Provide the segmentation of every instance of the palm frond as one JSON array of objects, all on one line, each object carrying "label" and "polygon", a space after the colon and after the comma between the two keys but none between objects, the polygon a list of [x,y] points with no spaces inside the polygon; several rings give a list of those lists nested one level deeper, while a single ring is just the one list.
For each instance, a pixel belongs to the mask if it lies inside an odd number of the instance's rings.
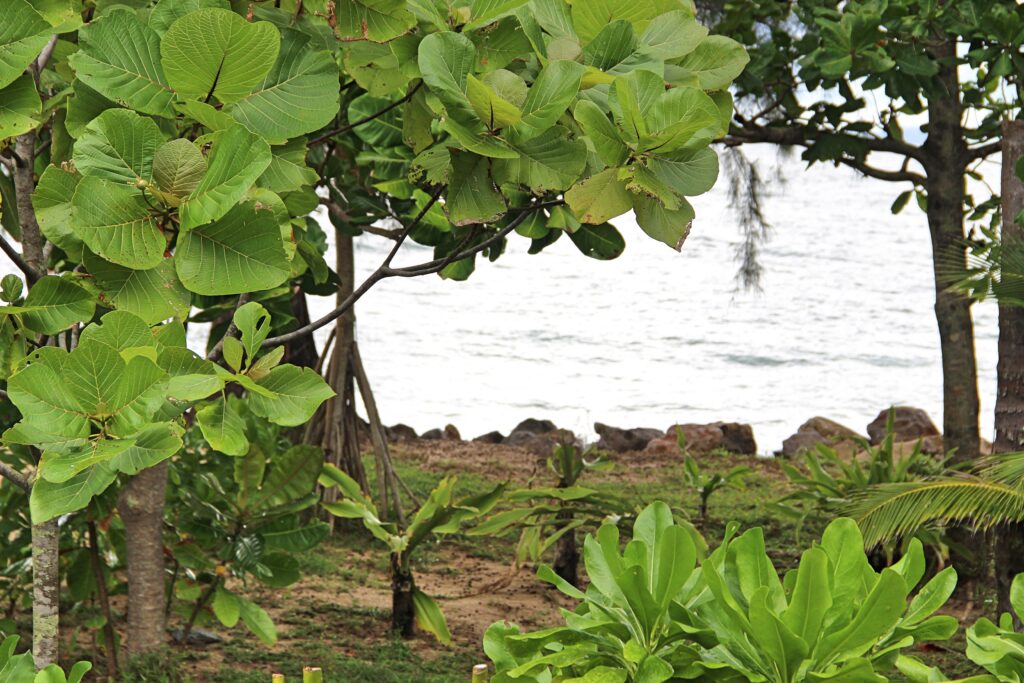
[{"label": "palm frond", "polygon": [[985,459],[979,464],[979,476],[987,481],[1024,489],[1024,452],[1016,452],[995,455]]},{"label": "palm frond", "polygon": [[1024,489],[977,477],[967,475],[914,482],[885,484],[872,487],[853,498],[843,513],[855,519],[861,528],[867,546],[874,546],[880,542],[902,538],[922,528],[934,525],[969,525],[979,529],[985,529],[1004,522],[1024,520]]}]

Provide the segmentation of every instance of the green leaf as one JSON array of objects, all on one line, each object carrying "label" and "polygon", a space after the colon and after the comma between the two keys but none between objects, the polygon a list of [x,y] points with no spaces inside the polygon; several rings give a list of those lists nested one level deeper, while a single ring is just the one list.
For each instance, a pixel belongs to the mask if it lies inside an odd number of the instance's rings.
[{"label": "green leaf", "polygon": [[509,14],[519,7],[526,4],[530,0],[472,0],[469,5],[470,13],[470,19],[463,27],[463,31],[471,31],[491,23]]},{"label": "green leaf", "polygon": [[28,0],[7,0],[3,8],[4,16],[0,26],[0,88],[4,88],[22,76],[29,63],[35,60],[48,41],[52,30],[50,25],[34,8]]},{"label": "green leaf", "polygon": [[645,47],[647,53],[662,60],[670,60],[680,58],[694,51],[704,39],[708,32],[706,28],[697,22],[693,15],[685,11],[678,10],[659,15],[656,21],[652,21],[639,40]]},{"label": "green leaf", "polygon": [[418,47],[418,61],[423,80],[431,92],[437,96],[444,105],[449,117],[461,122],[466,122],[479,120],[467,96],[468,76],[472,72],[475,60],[475,46],[464,34],[451,32],[441,32],[427,35]]},{"label": "green leaf", "polygon": [[132,313],[151,325],[173,317],[183,319],[187,317],[191,306],[191,293],[182,285],[176,273],[173,259],[165,258],[154,268],[139,270],[124,267],[104,260],[87,252],[84,259],[85,267],[94,278],[93,284],[100,290],[101,300],[116,309]]},{"label": "green leaf", "polygon": [[270,164],[258,180],[257,184],[279,194],[295,191],[314,184],[318,179],[317,172],[306,164],[306,143],[301,140],[295,140],[285,145],[272,148],[272,156]]},{"label": "green leaf", "polygon": [[29,74],[19,78],[0,90],[0,140],[12,138],[34,129],[40,123],[36,120],[40,116],[41,101],[34,81]]},{"label": "green leaf", "polygon": [[832,605],[832,599],[828,576],[828,556],[819,548],[811,548],[803,552],[796,576],[796,582],[789,601],[789,605],[781,615],[782,621],[812,649],[822,633],[821,626]]},{"label": "green leaf", "polygon": [[344,39],[360,38],[376,42],[386,42],[398,37],[415,27],[416,17],[408,10],[406,0],[341,0],[337,11],[338,21],[337,34]]},{"label": "green leaf", "polygon": [[107,346],[127,360],[133,352],[146,348],[155,351],[155,338],[148,325],[141,319],[133,314],[121,311],[112,311],[103,316],[100,323],[90,325],[82,330],[79,341],[81,343],[93,341]]},{"label": "green leaf", "polygon": [[249,451],[249,443],[244,431],[245,425],[241,417],[224,398],[220,398],[196,412],[196,418],[203,436],[214,450],[233,456],[243,456]]},{"label": "green leaf", "polygon": [[458,226],[492,222],[501,217],[507,209],[504,198],[494,185],[490,172],[490,161],[485,157],[466,152],[452,153],[452,175],[445,201],[445,209],[451,222]]},{"label": "green leaf", "polygon": [[447,645],[451,643],[451,635],[443,613],[432,598],[418,589],[414,589],[412,596],[415,619],[419,628],[435,636],[439,642]]},{"label": "green leaf", "polygon": [[68,328],[76,322],[86,322],[92,318],[95,308],[95,300],[89,292],[69,280],[54,276],[44,276],[32,287],[24,303],[22,320],[27,328],[40,334],[54,335]]},{"label": "green leaf", "polygon": [[570,187],[578,180],[586,165],[587,157],[586,145],[580,140],[571,138],[566,128],[556,125],[537,137],[514,146],[520,154],[518,159],[499,159],[494,161],[494,178],[497,183],[523,186],[538,194],[551,190],[559,191]]},{"label": "green leaf", "polygon": [[394,104],[391,100],[363,95],[353,99],[349,106],[347,115],[350,122],[368,119],[373,119],[355,128],[354,132],[363,141],[376,148],[395,147],[402,143],[402,122],[399,110],[394,108],[382,115],[378,113]]},{"label": "green leaf", "polygon": [[72,201],[72,222],[76,234],[91,250],[105,259],[130,268],[147,269],[157,267],[162,260],[167,246],[166,239],[150,212],[149,207],[139,191],[128,186],[94,177],[83,177],[77,186]]},{"label": "green leaf", "polygon": [[51,165],[46,168],[40,177],[32,197],[32,203],[41,232],[49,241],[54,243],[74,260],[81,261],[83,254],[82,240],[74,233],[72,223],[72,198],[82,176]]},{"label": "green leaf", "polygon": [[727,88],[742,72],[749,60],[746,50],[739,42],[725,36],[713,35],[707,37],[691,52],[680,61],[679,65],[688,74],[697,78],[700,88],[706,90],[717,90]]},{"label": "green leaf", "polygon": [[601,161],[610,167],[615,167],[624,163],[628,157],[629,151],[621,139],[615,127],[603,111],[593,102],[586,100],[580,100],[574,111],[574,117],[592,143]]},{"label": "green leaf", "polygon": [[241,602],[235,594],[222,587],[218,587],[211,602],[211,607],[216,617],[225,627],[232,628],[237,624],[241,615]]},{"label": "green leaf", "polygon": [[76,138],[82,135],[87,125],[103,112],[109,109],[119,108],[117,104],[85,84],[77,78],[72,85],[73,96],[68,99],[66,112],[65,125],[70,135]]},{"label": "green leaf", "polygon": [[34,482],[30,497],[30,509],[33,523],[42,523],[66,513],[73,512],[86,507],[91,499],[105,490],[116,479],[116,470],[103,464],[89,468],[84,472],[63,483],[52,483],[40,478]]},{"label": "green leaf", "polygon": [[174,22],[188,14],[199,9],[212,8],[230,9],[230,2],[226,0],[160,0],[149,14],[148,24],[153,30],[162,35],[167,31]]},{"label": "green leaf", "polygon": [[269,336],[270,328],[270,315],[262,305],[256,302],[248,302],[236,310],[233,316],[233,320],[240,333],[241,340],[248,358],[250,366],[257,354],[263,341]]},{"label": "green leaf", "polygon": [[253,392],[249,395],[250,408],[256,414],[267,419],[276,424],[287,426],[297,426],[309,420],[321,403],[334,395],[334,391],[327,385],[318,373],[309,368],[302,368],[292,365],[282,365],[275,368],[257,382],[258,386],[272,393],[272,397]]},{"label": "green leaf", "polygon": [[617,169],[611,168],[603,171],[579,183],[565,193],[566,202],[581,222],[592,224],[601,224],[630,210],[633,206],[633,198],[626,188],[625,183],[619,179]]},{"label": "green leaf", "polygon": [[156,33],[137,19],[132,11],[110,11],[78,31],[80,49],[68,58],[79,80],[109,100],[129,107],[143,113],[167,117],[173,117],[171,102],[174,95],[166,79],[160,61],[160,39]]},{"label": "green leaf", "polygon": [[239,598],[240,602],[240,613],[241,619],[248,629],[253,633],[266,645],[273,645],[277,640],[277,632],[272,620],[266,612],[254,603],[243,598]]},{"label": "green leaf", "polygon": [[268,210],[257,210],[252,202],[236,206],[217,221],[193,229],[179,237],[174,259],[178,277],[191,292],[208,295],[226,295],[270,289],[283,283],[291,273],[281,236],[281,229],[274,214]]},{"label": "green leaf", "polygon": [[635,196],[633,202],[637,223],[650,238],[663,242],[679,252],[689,233],[695,214],[694,209],[687,201],[680,199],[677,209],[669,210],[657,199],[644,196]]},{"label": "green leaf", "polygon": [[63,483],[94,465],[107,462],[133,445],[135,439],[116,439],[94,438],[75,441],[47,447],[40,462],[39,469],[39,476],[49,482],[58,484]]},{"label": "green leaf", "polygon": [[294,30],[283,33],[283,44],[277,61],[257,90],[239,99],[230,109],[231,115],[250,130],[275,143],[282,143],[289,139],[317,130],[331,123],[339,111],[339,70],[330,52],[311,49],[311,40]]},{"label": "green leaf", "polygon": [[217,372],[213,363],[200,358],[188,348],[165,348],[160,352],[157,360],[158,364],[169,376],[167,392],[168,397],[185,401],[195,401],[204,399],[223,389],[224,381]]},{"label": "green leaf", "polygon": [[522,117],[522,112],[516,105],[504,99],[483,81],[468,73],[467,78],[467,97],[476,114],[491,131],[511,126],[519,122]]},{"label": "green leaf", "polygon": [[272,23],[261,21],[250,23],[241,16],[229,10],[213,8],[197,10],[175,21],[164,35],[160,44],[161,61],[168,82],[181,98],[208,101],[214,97],[226,105],[243,98],[265,79],[274,65],[280,49],[280,34]]},{"label": "green leaf", "polygon": [[74,146],[74,167],[84,176],[90,176],[124,184],[133,184],[140,180],[149,181],[153,179],[153,164],[156,151],[164,141],[164,136],[153,119],[125,109],[112,109],[104,112],[89,124]]},{"label": "green leaf", "polygon": [[649,163],[649,168],[658,179],[679,194],[686,196],[694,196],[702,194],[711,189],[717,180],[719,172],[719,161],[716,152],[712,149],[706,147],[695,151],[682,151],[653,157]]},{"label": "green leaf", "polygon": [[625,248],[625,242],[620,233],[609,222],[596,225],[584,225],[574,232],[569,234],[570,238],[579,250],[586,256],[600,260],[612,260],[621,255]]},{"label": "green leaf", "polygon": [[178,138],[161,145],[155,152],[152,163],[152,177],[161,191],[180,197],[185,197],[194,191],[198,186],[207,169],[206,159],[195,144],[185,138]]},{"label": "green leaf", "polygon": [[277,455],[272,459],[259,491],[252,496],[251,510],[260,510],[288,503],[310,494],[314,489],[323,467],[324,457],[323,451],[317,447],[309,445],[296,445]]},{"label": "green leaf", "polygon": [[181,226],[184,231],[218,219],[232,210],[253,184],[269,166],[272,155],[268,143],[239,124],[217,133],[208,160],[208,170],[199,184],[180,207]]},{"label": "green leaf", "polygon": [[618,20],[624,20],[630,22],[635,30],[643,31],[653,18],[671,9],[679,9],[679,3],[674,0],[659,2],[652,0],[637,0],[633,2],[622,2],[622,0],[576,0],[572,5],[572,17],[573,25],[582,42],[586,44],[593,40],[608,23]]},{"label": "green leaf", "polygon": [[143,430],[133,439],[134,443],[111,460],[111,466],[121,472],[132,475],[157,464],[177,453],[182,448],[182,440],[183,428],[173,422],[154,425]]},{"label": "green leaf", "polygon": [[566,111],[578,94],[584,70],[583,66],[575,62],[559,60],[551,62],[543,68],[530,88],[522,108],[522,118],[518,124],[513,127],[514,137],[520,142],[536,137],[548,130]]}]

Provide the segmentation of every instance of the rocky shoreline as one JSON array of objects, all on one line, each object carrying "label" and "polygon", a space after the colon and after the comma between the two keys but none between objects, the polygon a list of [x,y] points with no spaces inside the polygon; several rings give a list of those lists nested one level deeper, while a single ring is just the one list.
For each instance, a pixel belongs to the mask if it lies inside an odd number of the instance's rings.
[{"label": "rocky shoreline", "polygon": [[[678,452],[677,432],[681,430],[684,435],[688,452],[694,455],[704,455],[718,452],[753,456],[759,454],[752,425],[730,422],[673,424],[665,430],[647,427],[620,428],[598,422],[593,426],[600,438],[594,446],[598,449],[617,453],[636,452],[664,455]],[[492,431],[468,440],[463,438],[457,428],[451,424],[419,434],[410,426],[399,423],[384,429],[391,442],[407,442],[416,440],[470,442],[516,446],[541,456],[549,455],[555,444],[580,441],[573,432],[559,427],[549,420],[529,418],[518,424],[506,435],[499,431]],[[887,407],[865,428],[866,435],[825,417],[815,416],[805,422],[772,453],[775,457],[796,457],[823,444],[835,449],[842,456],[852,458],[865,451],[865,444],[876,446],[884,441],[889,411]],[[931,418],[924,410],[908,406],[896,406],[892,408],[894,415],[894,452],[898,455],[912,451],[919,443],[924,452],[939,455],[944,453],[941,433]]]}]

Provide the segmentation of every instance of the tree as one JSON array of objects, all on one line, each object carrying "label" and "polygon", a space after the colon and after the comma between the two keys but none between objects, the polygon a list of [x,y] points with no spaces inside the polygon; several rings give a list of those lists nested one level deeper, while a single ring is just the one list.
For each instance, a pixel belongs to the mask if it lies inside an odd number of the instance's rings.
[{"label": "tree", "polygon": [[[55,518],[82,510],[94,497],[121,492],[121,513],[130,531],[129,641],[133,654],[163,642],[163,616],[144,611],[163,595],[160,513],[166,480],[161,464],[178,451],[184,426],[195,424],[212,449],[229,456],[246,454],[248,441],[237,407],[284,426],[302,425],[332,392],[314,371],[281,362],[284,347],[341,318],[377,281],[436,273],[458,280],[470,276],[478,253],[496,260],[513,231],[529,239],[537,252],[566,232],[583,254],[614,259],[626,244],[609,220],[633,210],[644,233],[679,249],[694,213],[686,197],[704,192],[715,183],[719,164],[708,143],[724,134],[733,108],[726,88],[747,62],[743,48],[724,37],[707,37],[689,0],[647,0],[570,4],[563,0],[414,0],[252,3],[235,12],[226,0],[164,0],[142,6],[0,0],[0,131],[4,208],[0,246],[24,276],[4,278],[1,320],[3,396],[21,411],[21,420],[2,435],[8,448],[29,451],[34,467],[3,472],[29,488],[40,562],[35,564],[37,599],[36,666],[55,661],[57,645]],[[337,230],[382,233],[380,221],[391,220],[393,247],[379,267],[326,316],[303,325],[291,314],[294,293],[333,291],[338,278],[322,260],[327,240],[311,214],[320,202],[313,186],[327,187]],[[205,359],[186,348],[185,322],[217,320]],[[433,260],[399,268],[393,259],[408,239],[434,247]]]},{"label": "tree", "polygon": [[[739,103],[726,144],[767,143],[802,147],[805,161],[841,163],[871,178],[910,186],[894,202],[893,211],[901,211],[913,197],[927,215],[934,264],[935,306],[942,355],[945,445],[961,463],[976,458],[979,452],[978,395],[970,299],[948,286],[963,275],[966,268],[966,220],[979,220],[998,207],[998,197],[982,197],[980,201],[966,192],[965,179],[978,176],[978,164],[999,151],[999,121],[1009,107],[1005,87],[1013,88],[1023,65],[1019,53],[1023,11],[1016,4],[986,0],[949,1],[941,0],[792,0],[782,3],[763,0],[742,0],[709,9],[718,19],[718,30],[741,40],[751,52],[751,65],[737,83]],[[917,116],[927,116],[925,141],[919,144],[903,134]]]}]

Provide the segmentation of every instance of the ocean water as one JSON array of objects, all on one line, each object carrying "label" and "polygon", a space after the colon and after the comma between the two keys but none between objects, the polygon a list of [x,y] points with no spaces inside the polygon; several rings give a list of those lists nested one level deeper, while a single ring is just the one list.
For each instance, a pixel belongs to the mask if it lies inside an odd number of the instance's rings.
[{"label": "ocean water", "polygon": [[[420,432],[452,422],[466,439],[496,429],[506,433],[524,417],[546,418],[592,439],[595,420],[620,427],[665,427],[678,422],[740,421],[752,424],[761,452],[772,452],[807,418],[822,414],[860,431],[891,403],[921,406],[941,425],[942,401],[938,336],[934,319],[929,237],[923,214],[912,205],[896,217],[888,209],[901,188],[827,166],[806,170],[798,159],[781,159],[768,147],[752,152],[766,177],[778,166],[787,182],[771,186],[764,207],[774,229],[760,256],[765,270],[762,292],[750,293],[737,288],[735,252],[740,237],[724,183],[694,201],[698,216],[681,254],[647,238],[629,217],[615,221],[627,240],[627,251],[616,261],[600,262],[583,257],[566,237],[536,256],[527,255],[528,240],[514,238],[498,263],[481,262],[468,282],[443,281],[437,276],[383,281],[357,305],[358,338],[384,421],[409,423]],[[997,328],[995,305],[987,303],[974,306],[984,435],[991,437]],[[365,276],[382,260],[388,246],[381,238],[357,240],[357,271]],[[428,248],[407,244],[395,262],[407,265],[432,258]],[[314,318],[332,309],[334,298],[310,298]],[[194,325],[189,334],[196,349],[205,344],[205,329]],[[15,271],[0,253],[0,274]],[[998,180],[998,165],[985,172]]]},{"label": "ocean water", "polygon": [[[620,427],[665,427],[678,422],[742,421],[753,425],[760,452],[772,452],[806,419],[821,414],[861,431],[880,411],[895,403],[922,407],[941,427],[942,399],[938,333],[934,319],[929,236],[923,214],[913,205],[894,217],[889,206],[902,188],[830,167],[805,168],[799,159],[782,159],[767,148],[752,153],[767,177],[780,167],[786,182],[771,185],[765,208],[773,229],[761,255],[765,274],[758,294],[737,288],[735,252],[740,236],[724,183],[694,201],[698,217],[680,254],[646,237],[629,217],[615,221],[627,240],[626,252],[616,261],[600,262],[583,257],[566,237],[534,257],[526,253],[528,240],[514,238],[498,263],[480,262],[468,282],[447,282],[436,276],[383,281],[357,304],[358,339],[382,415],[386,423],[405,422],[420,431],[453,423],[466,439],[495,429],[506,432],[525,417],[545,418],[590,437],[595,420]],[[984,434],[990,436],[994,403],[997,324],[994,304],[974,306]],[[385,255],[384,239],[357,239],[357,271],[367,275]],[[432,258],[428,249],[411,244],[395,263],[414,263]],[[310,299],[314,317],[331,309],[334,299]]]}]

